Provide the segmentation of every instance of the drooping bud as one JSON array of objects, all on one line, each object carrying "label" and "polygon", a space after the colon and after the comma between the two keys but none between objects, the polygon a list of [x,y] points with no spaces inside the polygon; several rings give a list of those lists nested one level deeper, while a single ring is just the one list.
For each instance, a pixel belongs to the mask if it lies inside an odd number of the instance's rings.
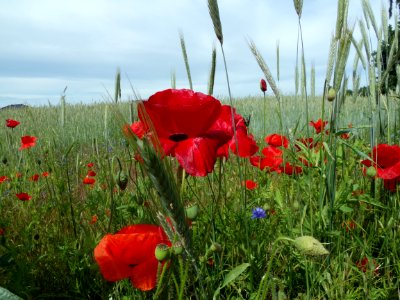
[{"label": "drooping bud", "polygon": [[198,214],[199,210],[198,204],[194,202],[190,202],[185,207],[185,209],[186,217],[191,220],[197,219],[196,218]]},{"label": "drooping bud", "polygon": [[330,102],[334,101],[336,97],[336,92],[334,88],[329,88],[327,96],[327,100]]},{"label": "drooping bud", "polygon": [[222,247],[219,243],[213,242],[211,246],[210,247],[210,251],[215,252],[220,252],[222,251]]},{"label": "drooping bud", "polygon": [[311,236],[302,236],[295,239],[294,243],[297,248],[302,254],[312,256],[320,256],[327,255],[330,253],[329,252],[318,240]]},{"label": "drooping bud", "polygon": [[128,182],[128,176],[124,171],[120,171],[116,176],[116,178],[115,179],[117,184],[121,190],[125,190],[127,186]]},{"label": "drooping bud", "polygon": [[373,178],[377,175],[377,171],[376,171],[375,167],[371,166],[366,170],[366,175],[371,178]]},{"label": "drooping bud", "polygon": [[260,82],[260,88],[263,93],[265,93],[267,90],[267,84],[265,80],[263,79],[261,79]]},{"label": "drooping bud", "polygon": [[165,244],[158,244],[155,249],[155,256],[158,261],[162,261],[167,260],[170,256],[170,248]]}]

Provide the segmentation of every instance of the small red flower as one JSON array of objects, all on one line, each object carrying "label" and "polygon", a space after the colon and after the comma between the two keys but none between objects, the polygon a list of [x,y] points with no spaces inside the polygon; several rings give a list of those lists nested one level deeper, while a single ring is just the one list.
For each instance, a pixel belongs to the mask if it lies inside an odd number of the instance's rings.
[{"label": "small red flower", "polygon": [[260,82],[260,88],[263,93],[265,93],[267,90],[267,84],[265,80],[266,79],[261,79]]},{"label": "small red flower", "polygon": [[92,171],[94,170],[89,170],[87,174],[88,177],[95,177],[96,176],[96,172]]},{"label": "small red flower", "polygon": [[265,137],[265,139],[266,143],[271,146],[277,147],[281,147],[288,148],[289,144],[289,141],[285,136],[277,134],[272,134]]},{"label": "small red flower", "polygon": [[49,176],[49,172],[43,172],[42,175],[44,177],[48,177]]},{"label": "small red flower", "polygon": [[316,134],[318,134],[322,132],[328,123],[328,121],[323,121],[322,119],[318,119],[316,122],[312,121],[310,121],[309,125],[314,127],[316,132]]},{"label": "small red flower", "polygon": [[166,244],[172,246],[166,235],[161,227],[155,225],[139,224],[137,225],[127,226],[115,234],[108,234],[104,236],[94,250],[94,256],[102,274],[105,279],[112,282],[128,278],[130,279],[133,286],[143,291],[147,291],[152,289],[156,286],[157,278],[157,272],[159,263],[154,254],[158,244]]},{"label": "small red flower", "polygon": [[88,163],[87,166],[88,168],[92,168],[94,165],[94,163],[92,162]]},{"label": "small red flower", "polygon": [[0,183],[2,183],[9,180],[10,179],[6,176],[0,176]]},{"label": "small red flower", "polygon": [[293,165],[288,162],[286,162],[282,167],[282,164],[279,168],[280,172],[288,175],[301,174],[303,171],[302,167]]},{"label": "small red flower", "polygon": [[94,178],[86,176],[83,180],[83,183],[88,185],[92,185],[94,184],[96,180]]},{"label": "small red flower", "polygon": [[97,215],[93,215],[89,223],[89,224],[93,224],[97,223],[98,219]]},{"label": "small red flower", "polygon": [[3,227],[1,227],[0,230],[0,236],[4,236],[5,234],[6,229]]},{"label": "small red flower", "polygon": [[246,180],[245,183],[245,185],[248,190],[252,190],[256,189],[258,185],[257,184],[257,183],[251,180]]},{"label": "small red flower", "polygon": [[367,270],[373,269],[374,272],[377,276],[379,273],[380,266],[377,263],[375,259],[374,258],[371,262],[366,256],[356,263],[356,264],[359,269],[363,272],[367,272]]},{"label": "small red flower", "polygon": [[262,151],[263,156],[256,156],[250,157],[250,161],[252,165],[261,169],[262,170],[266,169],[269,172],[279,170],[279,167],[283,161],[283,155],[282,150],[272,146],[267,146],[269,147],[265,147]]},{"label": "small red flower", "polygon": [[29,201],[32,197],[27,193],[24,192],[16,194],[17,198],[22,201]]},{"label": "small red flower", "polygon": [[37,182],[39,179],[39,174],[35,174],[28,179],[31,181]]},{"label": "small red flower", "polygon": [[24,136],[22,137],[21,138],[21,147],[18,149],[21,150],[35,146],[37,138],[33,136]]},{"label": "small red flower", "polygon": [[12,119],[7,119],[6,122],[6,126],[10,128],[14,128],[20,124],[20,122]]}]

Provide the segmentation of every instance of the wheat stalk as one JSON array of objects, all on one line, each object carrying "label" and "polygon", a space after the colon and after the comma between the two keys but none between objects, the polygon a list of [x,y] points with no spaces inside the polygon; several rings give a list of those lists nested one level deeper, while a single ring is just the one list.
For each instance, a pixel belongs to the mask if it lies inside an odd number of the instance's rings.
[{"label": "wheat stalk", "polygon": [[218,2],[217,0],[208,0],[208,3],[209,13],[212,20],[215,33],[222,46],[223,43],[223,37],[222,28],[219,11]]},{"label": "wheat stalk", "polygon": [[185,43],[184,37],[182,32],[180,32],[180,41],[182,53],[184,61],[187,74],[187,75],[189,82],[190,89],[193,90],[193,88],[191,74],[188,59]]},{"label": "wheat stalk", "polygon": [[209,76],[208,87],[208,94],[211,95],[213,94],[214,85],[215,81],[216,63],[216,50],[215,46],[213,46],[212,55],[210,72]]}]

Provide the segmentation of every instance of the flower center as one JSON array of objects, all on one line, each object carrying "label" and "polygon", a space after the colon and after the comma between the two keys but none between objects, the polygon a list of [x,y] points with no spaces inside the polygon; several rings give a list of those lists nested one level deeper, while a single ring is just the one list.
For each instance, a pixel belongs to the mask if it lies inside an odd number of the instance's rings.
[{"label": "flower center", "polygon": [[175,133],[171,135],[170,134],[169,139],[175,142],[178,142],[186,140],[188,137],[188,135],[184,133]]}]

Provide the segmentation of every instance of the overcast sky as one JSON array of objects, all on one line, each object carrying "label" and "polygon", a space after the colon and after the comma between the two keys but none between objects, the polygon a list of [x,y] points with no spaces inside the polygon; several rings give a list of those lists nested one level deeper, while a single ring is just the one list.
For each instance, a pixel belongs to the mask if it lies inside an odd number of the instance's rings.
[{"label": "overcast sky", "polygon": [[[129,80],[138,94],[145,99],[155,92],[171,87],[171,74],[176,73],[177,88],[189,88],[179,40],[179,32],[183,32],[195,91],[206,92],[213,44],[217,45],[217,70],[214,96],[227,96],[227,88],[219,45],[216,39],[208,11],[207,0],[120,0],[116,1],[106,0],[16,0],[1,2],[0,18],[0,107],[12,103],[21,103],[33,105],[57,104],[65,87],[67,103],[102,101],[108,99],[107,91],[113,96],[116,68],[120,67],[122,76],[122,99],[133,98],[133,92]],[[280,53],[280,77],[279,86],[283,93],[293,94],[295,89],[294,70],[296,63],[296,53],[298,29],[298,21],[292,0],[220,0],[219,5],[224,41],[224,45],[233,96],[260,95],[259,81],[263,76],[247,44],[247,40],[253,40],[264,57],[272,72],[276,77],[276,46],[279,41]],[[317,74],[317,93],[321,90],[325,74],[331,35],[335,28],[337,1],[327,0],[304,0],[302,22],[306,60],[309,69],[314,62]],[[362,17],[361,0],[350,0],[349,23],[353,24]],[[371,6],[380,24],[381,0],[371,0]],[[382,0],[387,7],[388,1]]]}]

